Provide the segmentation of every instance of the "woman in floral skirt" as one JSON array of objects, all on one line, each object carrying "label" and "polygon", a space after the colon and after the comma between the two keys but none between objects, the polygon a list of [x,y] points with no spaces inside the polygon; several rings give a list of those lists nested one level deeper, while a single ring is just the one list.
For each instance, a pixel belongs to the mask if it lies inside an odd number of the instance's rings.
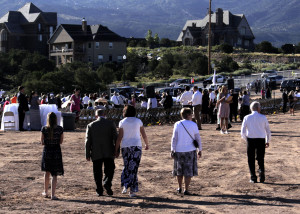
[{"label": "woman in floral skirt", "polygon": [[127,193],[127,189],[130,188],[129,196],[132,197],[136,196],[136,192],[138,192],[138,179],[137,174],[141,158],[142,152],[142,144],[140,134],[141,134],[144,140],[145,144],[145,150],[149,149],[147,136],[144,129],[143,124],[141,120],[135,117],[136,115],[136,109],[132,106],[129,105],[124,107],[123,113],[124,119],[120,121],[119,126],[119,133],[115,148],[116,149],[115,153],[117,158],[119,155],[119,148],[121,144],[122,155],[124,164],[124,166],[121,177],[121,186],[123,186],[123,194]]}]

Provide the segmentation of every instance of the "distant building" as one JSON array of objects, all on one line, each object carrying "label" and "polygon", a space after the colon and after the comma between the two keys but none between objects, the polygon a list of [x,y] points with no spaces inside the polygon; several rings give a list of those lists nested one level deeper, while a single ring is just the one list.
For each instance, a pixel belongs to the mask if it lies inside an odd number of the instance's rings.
[{"label": "distant building", "polygon": [[87,22],[84,18],[81,25],[61,24],[57,29],[49,40],[50,50],[50,55],[51,59],[55,60],[57,65],[69,63],[76,61],[89,62],[96,66],[104,62],[122,62],[123,57],[126,53],[127,46],[126,43],[126,38],[120,36],[110,30],[106,27],[101,25],[87,25]]},{"label": "distant building", "polygon": [[[244,14],[233,14],[229,11],[224,11],[219,8],[214,14],[212,11],[211,22],[211,36],[212,45],[219,45],[223,43],[227,43],[235,47],[239,47],[250,50],[254,49],[254,42],[253,42],[255,38]],[[208,44],[209,18],[208,14],[204,19],[200,20],[188,20],[185,25],[177,40],[179,42],[186,46],[192,45],[196,45],[207,46]]]},{"label": "distant building", "polygon": [[48,56],[49,51],[47,42],[50,37],[56,28],[57,24],[57,13],[53,12],[43,12],[32,3],[27,3],[17,11],[10,11],[1,18],[0,19],[0,52],[7,52],[11,49],[22,49],[34,52],[36,51],[44,55]]}]

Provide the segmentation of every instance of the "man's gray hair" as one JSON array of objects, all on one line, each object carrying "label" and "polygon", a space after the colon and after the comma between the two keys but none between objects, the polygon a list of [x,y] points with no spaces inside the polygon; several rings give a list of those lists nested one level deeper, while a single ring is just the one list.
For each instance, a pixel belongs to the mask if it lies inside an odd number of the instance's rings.
[{"label": "man's gray hair", "polygon": [[250,108],[252,112],[255,111],[259,111],[257,110],[261,108],[261,107],[260,103],[257,101],[255,101],[251,103]]},{"label": "man's gray hair", "polygon": [[95,113],[96,116],[101,117],[99,116],[104,116],[105,114],[105,110],[103,109],[97,109]]}]

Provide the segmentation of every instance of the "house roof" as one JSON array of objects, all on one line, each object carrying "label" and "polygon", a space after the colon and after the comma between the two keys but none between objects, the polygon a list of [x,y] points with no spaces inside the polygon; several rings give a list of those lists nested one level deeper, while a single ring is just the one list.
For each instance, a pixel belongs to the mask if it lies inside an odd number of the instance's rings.
[{"label": "house roof", "polygon": [[[85,33],[82,29],[82,25],[66,24],[61,24],[60,27],[61,27],[71,36],[74,41],[113,41],[122,41],[126,42],[126,39],[113,32],[106,27],[107,26],[97,25],[87,25],[87,30]],[[54,34],[58,32],[57,30]],[[50,38],[49,42],[52,39]]]},{"label": "house roof", "polygon": [[[242,14],[232,14],[229,12],[231,11],[225,10],[223,12],[223,23],[228,26],[229,25],[234,26],[232,27],[237,27],[244,15]],[[188,27],[193,25],[194,22],[196,25],[196,27],[204,28],[207,24],[209,21],[209,15],[207,14],[203,19],[199,20],[187,20],[187,21],[184,27],[177,40],[178,41],[182,41],[183,31],[185,31],[187,28]],[[212,13],[211,18],[211,23],[214,24],[216,23],[216,13]]]},{"label": "house roof", "polygon": [[189,31],[194,38],[199,37],[201,36],[202,28],[200,27],[187,27],[186,31],[187,30],[189,30]]},{"label": "house roof", "polygon": [[10,11],[0,18],[0,23],[5,23],[18,24],[20,25],[35,22],[40,16],[44,19],[47,24],[52,25],[57,25],[57,13],[53,12],[43,12],[32,3],[26,3],[24,6],[17,11]]}]

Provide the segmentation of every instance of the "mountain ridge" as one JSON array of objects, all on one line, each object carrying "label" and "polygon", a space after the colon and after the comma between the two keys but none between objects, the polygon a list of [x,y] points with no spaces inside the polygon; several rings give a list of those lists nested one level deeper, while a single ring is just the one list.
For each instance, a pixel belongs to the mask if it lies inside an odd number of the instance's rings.
[{"label": "mountain ridge", "polygon": [[[87,0],[83,2],[76,0],[68,0],[58,1],[50,0],[46,1],[42,0],[31,0],[35,5],[45,12],[58,12],[58,23],[65,23],[80,24],[81,19],[85,17],[89,24],[100,24],[108,26],[110,29],[123,36],[144,37],[148,29],[152,29],[153,33],[158,33],[160,37],[166,37],[176,40],[186,21],[190,19],[200,19],[204,18],[208,10],[208,0],[189,0],[189,1],[175,0]],[[221,8],[228,10],[234,14],[244,14],[246,17],[256,37],[255,43],[267,40],[278,46],[287,43],[296,43],[300,42],[300,15],[300,0],[273,0],[270,4],[270,0],[228,0],[225,2],[222,0],[212,0],[212,11]],[[0,17],[9,11],[18,10],[28,1],[22,0],[0,1],[2,7],[0,10]]]}]

